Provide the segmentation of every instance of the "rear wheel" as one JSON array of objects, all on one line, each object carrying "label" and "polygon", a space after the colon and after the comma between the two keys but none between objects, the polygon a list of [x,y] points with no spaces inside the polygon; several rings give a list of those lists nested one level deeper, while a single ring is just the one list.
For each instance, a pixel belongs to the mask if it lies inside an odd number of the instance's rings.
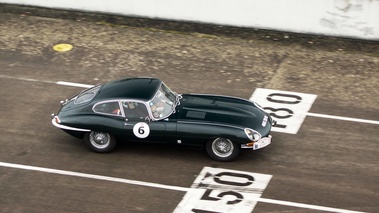
[{"label": "rear wheel", "polygon": [[228,139],[224,138],[217,138],[215,139],[207,142],[206,146],[206,150],[209,156],[213,159],[219,161],[231,161],[235,159],[238,155],[240,151],[240,146],[234,142]]},{"label": "rear wheel", "polygon": [[114,147],[115,149],[116,142],[115,138],[111,135],[108,133],[92,131],[90,133],[86,133],[84,137],[84,142],[92,151],[102,153],[107,153],[113,151]]}]

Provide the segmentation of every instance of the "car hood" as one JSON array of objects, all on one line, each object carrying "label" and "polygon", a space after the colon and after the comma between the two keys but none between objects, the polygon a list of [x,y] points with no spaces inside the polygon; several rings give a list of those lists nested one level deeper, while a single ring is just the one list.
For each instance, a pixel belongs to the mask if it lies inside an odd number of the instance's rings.
[{"label": "car hood", "polygon": [[178,109],[180,112],[179,121],[209,122],[226,125],[230,125],[245,128],[247,127],[255,130],[259,132],[263,135],[267,135],[271,128],[271,119],[269,115],[251,102],[247,100],[233,97],[210,95],[187,94],[183,94]]}]

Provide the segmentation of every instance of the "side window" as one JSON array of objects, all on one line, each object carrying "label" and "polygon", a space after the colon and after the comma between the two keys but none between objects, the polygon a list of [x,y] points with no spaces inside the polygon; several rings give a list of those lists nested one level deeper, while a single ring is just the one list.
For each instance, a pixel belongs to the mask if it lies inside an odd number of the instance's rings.
[{"label": "side window", "polygon": [[111,101],[113,102],[108,102],[100,103],[94,106],[93,111],[99,113],[115,115],[121,115],[121,112],[120,107],[118,101]]},{"label": "side window", "polygon": [[148,116],[148,112],[146,106],[142,103],[135,102],[131,101],[123,101],[122,104],[125,115],[125,116],[127,119],[138,120],[143,120]]}]

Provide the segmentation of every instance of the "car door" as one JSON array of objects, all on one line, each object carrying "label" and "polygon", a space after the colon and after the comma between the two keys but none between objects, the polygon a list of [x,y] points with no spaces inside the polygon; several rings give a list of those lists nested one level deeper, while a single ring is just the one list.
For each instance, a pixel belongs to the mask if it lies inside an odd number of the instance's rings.
[{"label": "car door", "polygon": [[134,101],[121,101],[123,110],[125,117],[124,129],[127,140],[131,141],[146,142],[166,142],[166,124],[164,120],[160,121],[150,121],[150,120],[146,105],[142,102]]}]

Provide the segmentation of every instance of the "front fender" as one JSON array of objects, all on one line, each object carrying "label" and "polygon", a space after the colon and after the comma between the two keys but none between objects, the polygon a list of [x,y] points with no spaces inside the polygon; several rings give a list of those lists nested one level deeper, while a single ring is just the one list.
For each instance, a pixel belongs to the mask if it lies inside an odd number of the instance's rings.
[{"label": "front fender", "polygon": [[245,143],[249,141],[247,137],[244,132],[244,128],[240,127],[220,124],[215,123],[199,122],[183,121],[179,121],[177,127],[177,135],[179,140],[184,144],[193,145],[203,145],[207,141],[211,139],[218,138],[218,137],[227,138],[239,144]]}]

